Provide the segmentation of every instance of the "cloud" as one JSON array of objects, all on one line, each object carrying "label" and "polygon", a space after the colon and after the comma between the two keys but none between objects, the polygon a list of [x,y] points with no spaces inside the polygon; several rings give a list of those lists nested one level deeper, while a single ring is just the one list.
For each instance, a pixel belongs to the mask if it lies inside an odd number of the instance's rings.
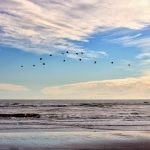
[{"label": "cloud", "polygon": [[13,84],[0,83],[0,92],[9,91],[15,92],[19,92],[28,91],[28,87],[27,89],[25,86]]},{"label": "cloud", "polygon": [[[112,41],[116,43],[121,43],[125,46],[132,47],[137,47],[141,49],[141,50],[145,52],[150,51],[150,37],[144,37],[140,35],[142,34],[138,34],[134,35],[130,35],[117,38],[113,40]],[[144,56],[146,56],[146,54],[150,55],[147,53],[145,53]],[[141,57],[142,56],[138,57],[141,58]]]},{"label": "cloud", "polygon": [[147,98],[147,100],[150,96],[150,74],[147,74],[141,77],[129,78],[120,79],[108,80],[97,81],[87,82],[76,83],[74,84],[69,84],[60,86],[50,87],[45,87],[41,92],[47,96],[47,98],[64,99],[142,99]]},{"label": "cloud", "polygon": [[[21,49],[28,52],[37,53],[44,53],[55,52],[66,49],[72,50],[79,49],[85,49],[79,45],[73,43],[73,41],[77,41],[88,42],[90,36],[97,32],[106,31],[111,29],[118,28],[140,29],[148,25],[150,21],[150,1],[148,0],[108,0],[79,0],[81,1],[73,0],[29,0],[0,0],[1,5],[0,6],[0,44],[2,44]],[[88,56],[91,57],[91,55]]]},{"label": "cloud", "polygon": [[111,42],[116,43],[122,44],[123,46],[128,47],[135,47],[139,49],[139,51],[137,55],[134,57],[139,60],[140,60],[139,63],[139,64],[143,66],[143,67],[149,65],[150,63],[150,37],[142,35],[143,34],[137,33],[139,34],[132,35],[128,35],[119,37],[111,40]]},{"label": "cloud", "polygon": [[150,52],[144,52],[146,53],[142,53],[137,56],[138,59],[149,58],[150,58]]}]

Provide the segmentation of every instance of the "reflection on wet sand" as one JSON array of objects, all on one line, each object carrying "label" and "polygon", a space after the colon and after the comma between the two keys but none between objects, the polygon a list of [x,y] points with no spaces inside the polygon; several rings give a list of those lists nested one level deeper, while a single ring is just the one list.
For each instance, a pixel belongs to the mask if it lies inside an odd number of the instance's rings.
[{"label": "reflection on wet sand", "polygon": [[150,150],[150,103],[143,100],[144,101],[41,101],[43,100],[35,101],[27,101],[24,100],[20,101],[0,101],[0,150],[69,150]]},{"label": "reflection on wet sand", "polygon": [[[59,149],[60,150],[78,150],[82,149],[93,150],[124,150],[129,150],[149,150],[150,146],[150,132],[128,131],[103,131],[99,132],[17,132],[1,133],[0,136],[0,150],[3,148],[5,149],[12,150],[23,150],[27,149],[31,150],[39,149],[44,150],[48,149],[51,150],[51,149],[55,150]],[[145,147],[145,149],[142,148]],[[135,149],[130,149],[133,148]]]}]

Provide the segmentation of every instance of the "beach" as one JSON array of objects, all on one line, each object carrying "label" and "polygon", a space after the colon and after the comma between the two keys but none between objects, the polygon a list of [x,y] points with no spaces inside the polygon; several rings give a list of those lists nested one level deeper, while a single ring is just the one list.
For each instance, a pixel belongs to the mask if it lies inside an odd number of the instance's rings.
[{"label": "beach", "polygon": [[145,132],[133,131],[135,132],[127,131],[122,132],[120,131],[112,131],[90,132],[37,132],[33,131],[35,132],[7,132],[9,133],[4,132],[0,134],[0,149],[3,150],[23,150],[27,149],[32,150],[149,150],[150,148],[150,132]]},{"label": "beach", "polygon": [[149,110],[150,106],[150,103],[144,101],[41,101],[24,101],[26,100],[18,101],[5,101],[0,102],[0,150],[69,150],[150,150],[150,114]]},{"label": "beach", "polygon": [[0,150],[150,150],[150,0],[0,0]]}]

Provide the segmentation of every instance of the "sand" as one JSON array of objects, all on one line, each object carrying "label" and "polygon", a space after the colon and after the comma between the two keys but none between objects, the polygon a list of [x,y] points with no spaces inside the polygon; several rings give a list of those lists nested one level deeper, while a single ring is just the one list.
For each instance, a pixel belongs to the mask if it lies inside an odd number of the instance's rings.
[{"label": "sand", "polygon": [[101,132],[11,132],[5,133],[7,132],[0,133],[0,150],[150,150],[150,132],[132,131],[134,132],[128,131],[103,131]]},{"label": "sand", "polygon": [[29,147],[20,147],[16,145],[17,146],[8,146],[10,147],[5,146],[1,147],[0,150],[31,150],[150,150],[150,141],[141,139],[141,140],[136,141],[132,142],[124,142],[114,141],[112,144],[110,141],[110,143],[106,141],[106,143],[97,143],[99,142],[91,143],[82,143],[70,144],[66,143],[66,145],[57,146],[51,147],[52,146],[46,147],[40,147],[38,148],[33,146]]}]

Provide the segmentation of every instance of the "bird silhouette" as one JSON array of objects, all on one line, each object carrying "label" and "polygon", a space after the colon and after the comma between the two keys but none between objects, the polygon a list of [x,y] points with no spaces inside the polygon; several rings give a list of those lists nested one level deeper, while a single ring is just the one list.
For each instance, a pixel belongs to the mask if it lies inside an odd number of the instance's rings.
[{"label": "bird silhouette", "polygon": [[66,60],[63,60],[63,62],[66,62]]},{"label": "bird silhouette", "polygon": [[94,61],[94,65],[95,64],[98,62]]},{"label": "bird silhouette", "polygon": [[112,62],[109,63],[114,64],[113,60]]},{"label": "bird silhouette", "polygon": [[128,64],[129,68],[131,65],[132,64]]},{"label": "bird silhouette", "polygon": [[77,56],[79,53],[76,53]]},{"label": "bird silhouette", "polygon": [[51,56],[52,56],[52,54],[48,55]]},{"label": "bird silhouette", "polygon": [[42,60],[42,58],[39,59]]},{"label": "bird silhouette", "polygon": [[79,60],[80,61],[82,61],[81,57]]},{"label": "bird silhouette", "polygon": [[67,54],[70,52],[66,51]]},{"label": "bird silhouette", "polygon": [[42,64],[45,65],[45,63]]},{"label": "bird silhouette", "polygon": [[81,52],[82,55],[85,53]]},{"label": "bird silhouette", "polygon": [[20,67],[24,67],[22,64]]},{"label": "bird silhouette", "polygon": [[35,67],[35,65],[32,66]]}]

